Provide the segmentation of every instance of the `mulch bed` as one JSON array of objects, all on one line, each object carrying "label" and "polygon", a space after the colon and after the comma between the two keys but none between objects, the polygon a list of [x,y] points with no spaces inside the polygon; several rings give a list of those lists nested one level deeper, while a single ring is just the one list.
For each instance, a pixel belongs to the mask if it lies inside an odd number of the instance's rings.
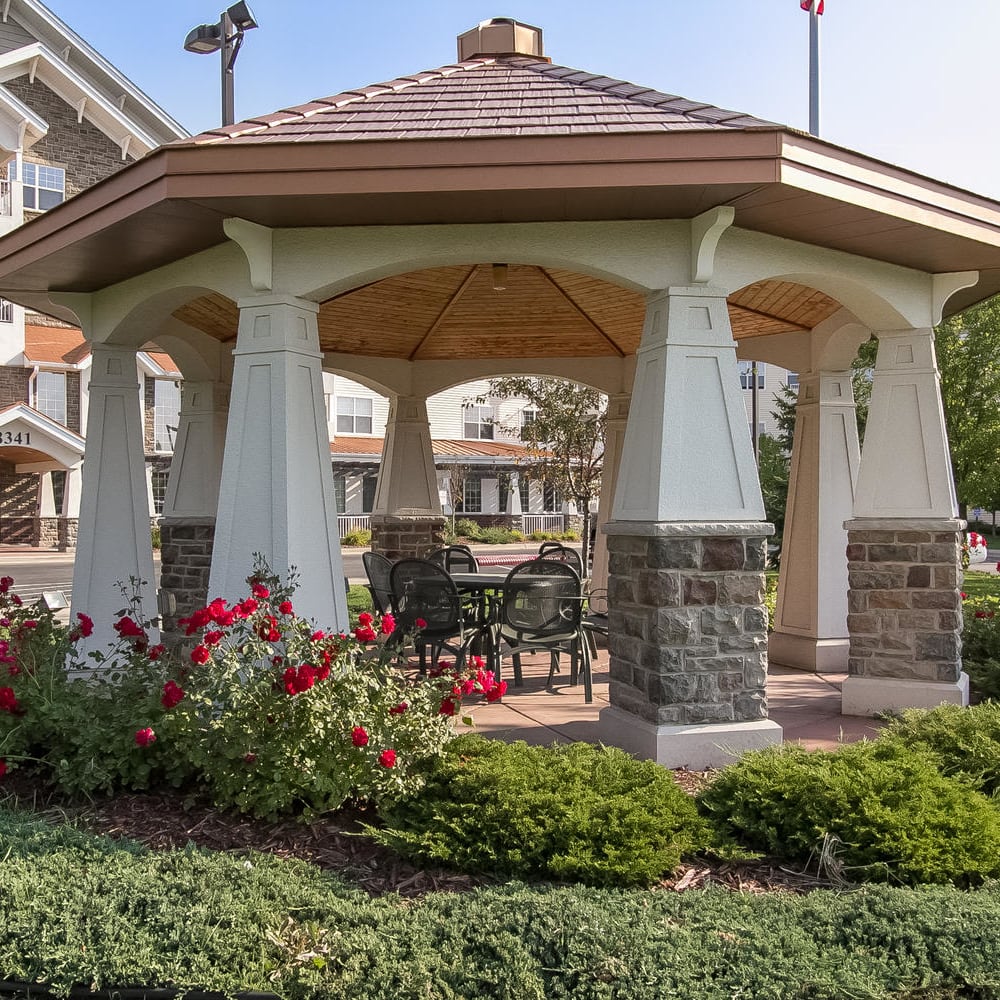
[{"label": "mulch bed", "polygon": [[[375,812],[349,808],[307,823],[291,819],[269,822],[218,810],[211,805],[178,792],[124,793],[109,799],[71,804],[45,785],[38,773],[27,767],[7,773],[0,791],[0,805],[29,809],[52,822],[70,821],[93,833],[137,841],[156,851],[193,845],[212,850],[239,853],[253,851],[305,861],[336,874],[374,896],[392,892],[411,899],[435,891],[465,892],[475,887],[500,884],[502,880],[490,876],[459,874],[445,870],[419,868],[375,843],[364,834],[363,824],[377,825]],[[662,890],[683,891],[713,884],[744,892],[806,892],[816,888],[833,888],[835,883],[773,858],[747,862],[711,862],[680,866],[674,877],[659,883]],[[683,789],[693,795],[710,778],[710,773],[679,770],[672,773]]]}]

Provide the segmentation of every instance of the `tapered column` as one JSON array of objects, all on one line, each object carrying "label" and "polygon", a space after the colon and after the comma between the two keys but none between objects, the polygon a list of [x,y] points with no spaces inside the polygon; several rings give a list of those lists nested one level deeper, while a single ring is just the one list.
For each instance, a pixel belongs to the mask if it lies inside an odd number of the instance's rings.
[{"label": "tapered column", "polygon": [[315,303],[276,294],[241,301],[231,400],[225,446],[209,588],[211,595],[233,600],[247,594],[245,579],[251,572],[254,552],[264,554],[273,570],[284,575],[294,566],[300,578],[295,601],[297,610],[324,627],[347,628],[348,624],[333,488],[329,444],[323,404],[323,387]]},{"label": "tapered column", "polygon": [[94,343],[92,347],[92,366],[77,550],[73,580],[72,611],[90,614],[96,625],[92,636],[81,641],[86,651],[101,648],[116,637],[112,627],[123,602],[117,583],[128,585],[131,577],[147,582],[142,590],[144,612],[150,619],[156,616],[153,561],[145,475],[143,432],[135,349]]},{"label": "tapered column", "polygon": [[847,523],[849,589],[850,674],[843,687],[843,713],[869,715],[911,707],[932,707],[942,702],[965,704],[968,700],[968,677],[961,670],[961,530],[954,490],[931,328],[881,332],[853,516]]},{"label": "tapered column", "polygon": [[219,382],[203,381],[184,381],[182,388],[181,405],[176,443],[171,463],[163,512],[161,520],[161,591],[164,595],[164,631],[173,630],[177,617],[185,617],[207,601],[228,415],[230,386]]},{"label": "tapered column", "polygon": [[426,402],[424,398],[396,396],[391,403],[372,519],[372,548],[392,559],[419,556],[441,543],[444,523],[437,483]]},{"label": "tapered column", "polygon": [[727,762],[729,752],[781,741],[781,728],[766,718],[766,614],[763,601],[766,538],[774,529],[763,522],[764,510],[740,391],[735,350],[724,292],[707,286],[669,289],[650,298],[640,347],[611,522],[606,526],[609,554],[610,707],[601,713],[601,739],[671,766],[703,767]]},{"label": "tapered column", "polygon": [[800,373],[783,542],[775,626],[769,641],[769,661],[819,672],[847,671],[849,641],[847,625],[848,606],[847,535],[843,523],[853,515],[854,487],[860,462],[860,451],[850,371]]},{"label": "tapered column", "polygon": [[611,511],[618,479],[630,403],[632,394],[619,394],[609,396],[606,423],[601,482],[591,577],[593,590],[608,590],[608,547],[603,528],[611,518]]}]

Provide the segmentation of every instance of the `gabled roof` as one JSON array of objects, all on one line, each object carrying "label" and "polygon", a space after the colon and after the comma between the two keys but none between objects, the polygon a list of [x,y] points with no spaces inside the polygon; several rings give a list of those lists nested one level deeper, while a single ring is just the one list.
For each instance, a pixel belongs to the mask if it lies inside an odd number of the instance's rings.
[{"label": "gabled roof", "polygon": [[68,468],[78,463],[84,454],[84,438],[55,420],[22,402],[0,409],[0,428],[6,428],[0,448],[0,456],[14,464],[16,472],[46,471],[54,465]]},{"label": "gabled roof", "polygon": [[[530,451],[522,445],[493,441],[450,439],[432,439],[432,449],[436,460],[445,463],[494,464],[497,459],[502,463],[511,464],[528,457]],[[378,463],[382,454],[384,442],[380,437],[349,437],[339,436],[332,439],[330,445],[331,456],[335,458],[367,458]]]},{"label": "gabled roof", "polygon": [[68,366],[80,366],[88,360],[90,355],[90,346],[84,339],[80,329],[73,327],[25,324],[25,336],[24,355],[26,363],[33,364]]},{"label": "gabled roof", "polygon": [[515,55],[474,59],[353,90],[207,132],[180,143],[201,145],[222,142],[320,142],[392,139],[469,138],[505,135],[572,135],[729,129],[780,128],[775,123],[595,74],[553,64],[544,59]]},{"label": "gabled roof", "polygon": [[[125,114],[152,144],[150,148],[186,135],[187,130],[43,4],[37,0],[5,0],[0,7],[0,18],[4,22],[13,21],[21,26],[50,52],[55,54],[58,62],[54,68],[63,67],[85,77],[107,103]],[[140,151],[133,149],[140,156]]]}]

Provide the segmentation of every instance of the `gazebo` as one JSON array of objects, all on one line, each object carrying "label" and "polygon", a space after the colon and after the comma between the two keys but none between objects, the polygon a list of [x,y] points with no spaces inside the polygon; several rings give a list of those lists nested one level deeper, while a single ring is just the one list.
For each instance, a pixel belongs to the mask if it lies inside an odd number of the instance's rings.
[{"label": "gazebo", "polygon": [[[1000,291],[1000,205],[782,126],[550,62],[536,27],[496,18],[459,36],[457,63],[329,97],[168,144],[0,240],[0,295],[79,324],[93,347],[93,364],[73,602],[107,629],[120,600],[114,581],[153,577],[134,353],[151,341],[170,353],[185,374],[182,410],[163,521],[163,581],[182,612],[207,596],[239,597],[255,551],[301,575],[298,609],[331,627],[347,626],[321,376],[335,370],[374,388],[392,400],[373,519],[374,546],[398,555],[427,548],[442,526],[425,400],[448,385],[506,373],[558,375],[599,388],[609,396],[610,413],[595,576],[610,588],[610,707],[601,714],[602,739],[666,763],[705,766],[725,752],[779,741],[782,730],[766,717],[767,659],[811,670],[850,669],[842,700],[849,715],[968,700],[961,666],[960,536],[931,329],[943,316]],[[738,380],[738,359],[765,360],[801,374],[776,623],[769,645],[763,594],[767,525]],[[859,449],[849,368],[859,346],[874,333],[879,343],[864,450]]]}]

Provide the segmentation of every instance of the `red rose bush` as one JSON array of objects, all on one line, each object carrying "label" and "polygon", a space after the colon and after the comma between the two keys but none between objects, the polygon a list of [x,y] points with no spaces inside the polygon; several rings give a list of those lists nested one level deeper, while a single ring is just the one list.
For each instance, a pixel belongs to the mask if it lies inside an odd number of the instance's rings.
[{"label": "red rose bush", "polygon": [[476,657],[462,671],[443,661],[422,678],[407,672],[404,653],[385,644],[396,628],[391,616],[362,613],[352,634],[326,632],[294,611],[294,577],[283,583],[258,559],[245,597],[232,603],[218,598],[179,621],[186,641],[176,649],[166,649],[143,618],[136,580],[114,627],[116,642],[87,666],[76,658],[74,643],[93,630],[93,621],[80,614],[68,629],[40,608],[15,603],[9,582],[0,587],[0,756],[5,768],[33,758],[51,766],[54,780],[67,792],[90,792],[170,786],[207,790],[216,805],[268,818],[291,812],[306,816],[338,808],[347,800],[380,801],[410,794],[421,786],[430,764],[453,735],[455,719],[469,721],[464,703],[471,695],[496,702],[505,691]]}]

